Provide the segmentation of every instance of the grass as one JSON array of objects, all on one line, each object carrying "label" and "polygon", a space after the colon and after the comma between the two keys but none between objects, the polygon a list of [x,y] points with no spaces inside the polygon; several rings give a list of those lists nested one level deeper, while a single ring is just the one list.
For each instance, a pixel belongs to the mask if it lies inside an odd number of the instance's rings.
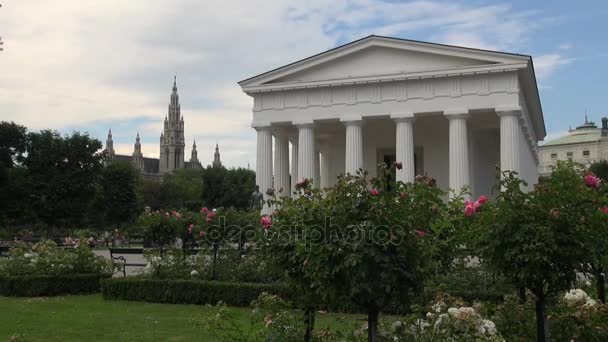
[{"label": "grass", "polygon": [[[22,298],[0,297],[0,341],[10,340],[14,336],[16,341],[187,341],[216,341],[212,334],[193,321],[211,313],[213,309],[205,306],[162,304],[103,300],[100,295],[89,295],[87,296],[71,296],[44,298]],[[360,315],[318,314],[316,328],[351,329],[355,324],[359,326],[363,323],[364,317]],[[249,308],[229,308],[240,324],[250,325]]]}]

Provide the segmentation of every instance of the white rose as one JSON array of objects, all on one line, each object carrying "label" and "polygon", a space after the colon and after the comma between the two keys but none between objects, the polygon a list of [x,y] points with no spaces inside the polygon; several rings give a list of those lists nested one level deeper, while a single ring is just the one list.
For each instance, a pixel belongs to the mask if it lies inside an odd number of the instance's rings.
[{"label": "white rose", "polygon": [[402,323],[401,321],[395,321],[391,326],[392,331],[395,331],[401,328],[403,324]]},{"label": "white rose", "polygon": [[195,276],[198,275],[198,271],[194,270],[193,269],[190,273],[191,276]]},{"label": "white rose", "polygon": [[479,330],[481,334],[487,334],[491,336],[492,336],[496,335],[497,331],[494,322],[490,321],[491,320],[483,319],[481,323]]}]

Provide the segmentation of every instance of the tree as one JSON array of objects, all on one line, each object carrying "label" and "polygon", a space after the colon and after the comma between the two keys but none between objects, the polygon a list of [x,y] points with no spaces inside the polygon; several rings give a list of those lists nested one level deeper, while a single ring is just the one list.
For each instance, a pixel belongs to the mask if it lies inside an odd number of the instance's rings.
[{"label": "tree", "polygon": [[68,136],[62,137],[56,132],[47,130],[36,133],[29,133],[27,137],[26,148],[27,153],[22,159],[33,185],[32,198],[32,205],[40,219],[50,228],[56,228],[62,226],[71,227],[85,225],[87,215],[95,194],[95,186],[102,167],[102,157],[100,151],[102,145],[100,141],[91,138],[86,134],[74,133]]},{"label": "tree", "polygon": [[584,198],[576,171],[570,166],[559,162],[551,177],[529,194],[521,190],[524,183],[518,178],[516,173],[504,172],[499,183],[502,189],[495,202],[471,217],[475,222],[471,226],[472,242],[481,261],[497,272],[502,273],[515,286],[522,286],[529,290],[535,297],[537,332],[537,341],[547,341],[550,337],[546,308],[548,298],[568,288],[576,279],[576,271],[584,260],[585,251],[581,248],[584,231],[580,226],[581,214],[580,209],[572,205]]},{"label": "tree", "polygon": [[26,149],[26,128],[11,122],[0,122],[0,226],[4,225],[8,226],[20,223],[32,223],[32,214],[29,197],[31,191],[29,178],[26,170],[20,167],[18,163]]},{"label": "tree", "polygon": [[589,169],[589,171],[596,175],[598,177],[604,182],[608,182],[608,161],[606,160],[602,160],[592,164]]},{"label": "tree", "polygon": [[275,255],[293,280],[311,297],[324,303],[350,302],[365,310],[368,316],[368,341],[378,341],[378,315],[394,299],[405,306],[409,302],[408,293],[411,289],[420,288],[423,277],[421,271],[424,267],[423,253],[420,248],[424,239],[435,231],[436,220],[446,208],[442,201],[443,194],[429,177],[418,177],[415,183],[398,183],[393,186],[387,186],[385,177],[372,179],[372,190],[364,173],[339,178],[336,185],[325,190],[323,195],[311,190],[309,184],[297,185],[305,190],[295,199],[284,199],[278,202],[278,211],[269,218],[263,218],[262,223],[268,225],[268,220],[272,220],[272,228],[268,229],[268,243],[271,249],[269,255]]},{"label": "tree", "polygon": [[210,166],[203,170],[203,204],[208,207],[212,208],[225,207],[232,207],[240,209],[245,209],[249,207],[250,196],[255,184],[255,174],[253,171],[241,168],[233,169],[226,169],[222,167],[216,167]]},{"label": "tree", "polygon": [[162,188],[167,202],[165,208],[196,210],[200,209],[203,195],[203,172],[199,169],[178,169],[171,173],[165,174],[162,181]]},{"label": "tree", "polygon": [[321,193],[317,190],[313,190],[309,183],[305,181],[298,184],[298,196],[294,198],[285,197],[271,200],[271,204],[279,207],[278,211],[270,217],[266,216],[262,218],[262,227],[264,231],[264,242],[260,244],[262,252],[279,272],[284,272],[293,291],[297,295],[296,300],[303,308],[306,329],[304,338],[305,342],[311,341],[315,323],[315,306],[320,305],[319,293],[324,293],[320,283],[316,281],[315,269],[310,261],[317,247],[313,240],[307,238],[325,224],[325,219],[329,216],[328,207],[323,205]]},{"label": "tree", "polygon": [[102,169],[99,185],[100,185],[99,198],[97,199],[98,207],[93,210],[98,211],[103,211],[103,221],[107,224],[118,226],[131,222],[136,218],[138,211],[138,206],[136,192],[136,184],[138,175],[136,171],[130,163],[122,162],[113,162]]},{"label": "tree", "polygon": [[18,125],[13,122],[8,122],[2,121],[0,124],[0,164],[11,169],[15,164],[16,159],[20,157],[23,152],[24,154],[26,147],[26,127]]}]

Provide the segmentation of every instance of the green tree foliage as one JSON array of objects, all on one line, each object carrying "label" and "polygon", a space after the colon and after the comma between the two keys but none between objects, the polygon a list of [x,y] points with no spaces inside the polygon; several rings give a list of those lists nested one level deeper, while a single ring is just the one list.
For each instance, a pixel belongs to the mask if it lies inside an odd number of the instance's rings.
[{"label": "green tree foliage", "polygon": [[95,194],[95,183],[102,167],[102,157],[99,151],[102,146],[101,142],[91,138],[86,134],[74,133],[68,136],[62,137],[56,132],[47,130],[36,133],[29,133],[27,137],[27,154],[23,158],[23,164],[27,169],[34,189],[31,195],[31,203],[37,214],[39,219],[49,227],[75,227],[86,223],[87,214]]},{"label": "green tree foliage", "polygon": [[11,169],[15,163],[15,159],[21,156],[21,154],[25,152],[26,146],[26,127],[18,125],[13,122],[8,122],[2,121],[0,124],[0,167],[3,166]]},{"label": "green tree foliage", "polygon": [[471,218],[476,221],[472,226],[472,236],[471,241],[475,243],[477,255],[492,269],[503,274],[515,286],[527,288],[536,298],[537,341],[549,340],[549,328],[547,324],[546,304],[550,297],[567,289],[576,280],[576,273],[585,257],[586,251],[582,249],[585,231],[580,225],[581,213],[575,204],[585,201],[585,188],[579,174],[571,164],[559,163],[551,177],[529,194],[521,191],[523,184],[516,174],[507,172],[503,173],[500,183],[503,191],[499,192],[495,202]]},{"label": "green tree foliage", "polygon": [[165,208],[196,210],[200,209],[203,195],[203,172],[199,169],[180,169],[163,176],[161,187],[168,205]]},{"label": "green tree foliage", "polygon": [[606,160],[602,160],[592,164],[589,169],[589,171],[596,175],[598,177],[604,182],[608,182],[608,161]]},{"label": "green tree foliage", "polygon": [[203,205],[212,208],[227,207],[232,207],[240,209],[245,209],[249,207],[250,197],[255,185],[255,173],[250,170],[242,168],[227,169],[222,167],[214,167],[210,166],[203,170]]},{"label": "green tree foliage", "polygon": [[117,227],[132,222],[136,217],[139,210],[136,192],[136,187],[138,176],[137,172],[130,163],[122,162],[113,162],[102,169],[97,193],[96,204],[94,211],[99,211],[102,215],[102,223]]},{"label": "green tree foliage", "polygon": [[[289,278],[304,297],[312,300],[303,304],[349,302],[362,309],[368,314],[368,341],[378,341],[378,316],[395,298],[400,303],[407,304],[410,290],[420,288],[423,278],[423,270],[443,265],[443,261],[428,265],[425,249],[432,255],[439,249],[431,246],[436,243],[443,244],[453,230],[447,228],[451,221],[444,221],[446,206],[442,200],[443,194],[430,177],[417,177],[416,183],[400,184],[388,187],[384,177],[371,180],[371,186],[364,173],[339,178],[335,186],[324,190],[323,195],[311,189],[309,184],[297,184],[302,190],[296,199],[285,198],[271,203],[279,208],[271,217],[262,217],[262,224],[267,230],[265,245],[268,254],[286,271]],[[457,215],[462,216],[462,210]]]},{"label": "green tree foliage", "polygon": [[26,128],[11,122],[3,122],[0,122],[0,226],[10,226],[23,223],[32,222],[32,212],[29,206],[29,195],[31,192],[31,184],[29,181],[27,171],[19,166],[18,162],[26,148]]}]

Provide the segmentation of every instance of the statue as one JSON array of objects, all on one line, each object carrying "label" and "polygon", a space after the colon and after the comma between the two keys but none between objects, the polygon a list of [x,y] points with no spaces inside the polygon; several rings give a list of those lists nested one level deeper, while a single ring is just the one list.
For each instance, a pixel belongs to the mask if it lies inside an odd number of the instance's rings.
[{"label": "statue", "polygon": [[264,198],[263,200],[263,195],[259,190],[259,186],[257,185],[256,184],[254,192],[251,194],[250,209],[255,209],[260,210],[263,208]]}]

